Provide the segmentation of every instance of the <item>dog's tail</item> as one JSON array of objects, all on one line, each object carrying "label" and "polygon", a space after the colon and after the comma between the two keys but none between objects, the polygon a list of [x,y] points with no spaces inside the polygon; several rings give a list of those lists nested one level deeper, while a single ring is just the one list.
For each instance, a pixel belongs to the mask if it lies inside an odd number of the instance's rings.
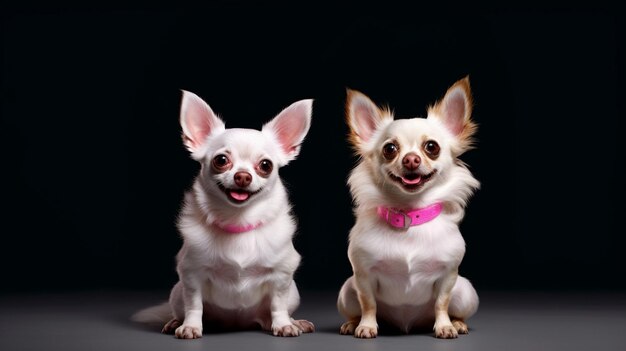
[{"label": "dog's tail", "polygon": [[166,323],[173,318],[172,310],[169,303],[166,302],[159,305],[154,306],[143,309],[137,312],[131,316],[131,320],[135,322],[144,324],[149,325],[158,325],[162,326]]}]

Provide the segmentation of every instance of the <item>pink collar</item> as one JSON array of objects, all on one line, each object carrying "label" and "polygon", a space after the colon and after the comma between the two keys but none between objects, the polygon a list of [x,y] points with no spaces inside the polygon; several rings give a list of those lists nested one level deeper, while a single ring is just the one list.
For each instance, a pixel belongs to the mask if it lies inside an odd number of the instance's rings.
[{"label": "pink collar", "polygon": [[256,224],[251,224],[243,226],[229,224],[225,225],[216,221],[212,224],[214,225],[223,231],[224,231],[230,234],[237,234],[247,232],[255,229],[259,227],[264,223],[260,222]]},{"label": "pink collar", "polygon": [[377,213],[380,218],[384,220],[393,227],[407,229],[411,226],[416,226],[430,221],[437,217],[442,212],[443,206],[441,203],[435,203],[426,207],[417,209],[413,209],[406,211],[380,206],[377,209]]}]

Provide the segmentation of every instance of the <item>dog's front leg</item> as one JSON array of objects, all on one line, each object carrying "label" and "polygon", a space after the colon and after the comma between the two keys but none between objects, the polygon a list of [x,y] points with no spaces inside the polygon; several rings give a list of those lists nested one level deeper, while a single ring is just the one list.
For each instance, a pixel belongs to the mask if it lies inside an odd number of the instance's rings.
[{"label": "dog's front leg", "polygon": [[378,328],[376,316],[377,311],[377,307],[372,284],[369,275],[366,270],[355,269],[354,273],[355,285],[357,296],[361,309],[361,319],[353,335],[358,338],[375,338],[378,332]]},{"label": "dog's front leg", "polygon": [[176,329],[175,336],[180,339],[190,339],[201,338],[203,329],[202,322],[203,307],[201,285],[201,281],[195,275],[189,274],[180,278],[183,286],[182,291],[182,297],[184,305],[184,319],[183,324]]},{"label": "dog's front leg", "polygon": [[289,294],[291,279],[283,279],[287,282],[276,283],[271,294],[271,329],[274,336],[297,336],[301,335],[303,331],[294,324],[289,314]]},{"label": "dog's front leg", "polygon": [[438,282],[435,288],[436,295],[435,306],[435,322],[434,326],[435,336],[438,338],[448,339],[457,338],[458,336],[457,330],[453,326],[449,316],[448,309],[451,297],[451,291],[454,286],[458,276],[458,270],[452,271]]}]

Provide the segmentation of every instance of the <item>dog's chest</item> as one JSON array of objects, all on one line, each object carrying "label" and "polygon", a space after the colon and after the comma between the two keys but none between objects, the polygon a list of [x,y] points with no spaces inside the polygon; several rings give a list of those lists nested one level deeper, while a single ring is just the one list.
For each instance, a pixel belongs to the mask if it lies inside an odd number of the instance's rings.
[{"label": "dog's chest", "polygon": [[235,262],[220,262],[212,265],[206,268],[206,289],[204,289],[206,295],[206,299],[216,305],[228,309],[235,309],[248,308],[257,305],[267,293],[268,283],[275,279],[276,274],[273,267],[265,265],[259,261],[254,261],[242,264]]},{"label": "dog's chest", "polygon": [[211,254],[205,260],[202,264],[208,279],[215,285],[224,287],[235,290],[253,287],[262,284],[266,281],[271,278],[277,263],[276,258],[284,252],[274,250],[267,245],[266,241],[262,240],[255,236],[247,236],[245,237],[232,237],[223,238],[223,241],[214,242],[214,247]]},{"label": "dog's chest", "polygon": [[371,268],[372,273],[382,290],[388,289],[399,290],[407,294],[415,293],[417,290],[430,289],[433,283],[449,272],[450,264],[445,258],[429,252],[417,252],[405,252],[405,256],[399,253],[395,254],[382,255],[375,260]]},{"label": "dog's chest", "polygon": [[375,280],[376,293],[379,298],[391,305],[402,304],[418,304],[425,303],[431,300],[434,284],[449,273],[458,265],[460,258],[459,254],[463,246],[462,242],[457,243],[441,241],[405,240],[398,240],[385,243],[378,246],[377,250],[371,252],[371,279]]},{"label": "dog's chest", "polygon": [[247,285],[253,282],[261,283],[269,277],[273,271],[273,268],[262,264],[263,263],[257,261],[257,262],[240,263],[236,262],[219,262],[207,268],[209,279],[215,283],[219,283],[240,286],[244,281]]},{"label": "dog's chest", "polygon": [[372,275],[372,279],[375,280],[376,294],[379,299],[391,305],[401,305],[405,304],[418,305],[425,303],[431,300],[435,282],[448,273],[447,263],[435,257],[425,257],[409,259],[395,257],[393,258],[384,258],[376,262],[371,269]]},{"label": "dog's chest", "polygon": [[446,270],[447,264],[438,258],[430,255],[425,255],[425,257],[386,257],[379,260],[373,265],[371,271],[377,273],[382,278],[395,281],[414,281],[424,279],[438,279]]}]

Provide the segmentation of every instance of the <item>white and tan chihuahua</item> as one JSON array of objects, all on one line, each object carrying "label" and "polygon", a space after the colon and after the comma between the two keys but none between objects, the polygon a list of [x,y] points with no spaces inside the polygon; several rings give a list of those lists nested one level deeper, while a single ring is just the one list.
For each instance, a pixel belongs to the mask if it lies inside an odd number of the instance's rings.
[{"label": "white and tan chihuahua", "polygon": [[177,270],[180,280],[172,289],[168,303],[138,312],[133,319],[140,322],[163,322],[163,333],[174,333],[177,338],[186,339],[201,338],[203,331],[203,321],[230,328],[252,328],[259,326],[277,336],[297,336],[314,330],[313,324],[305,320],[294,320],[291,316],[299,304],[299,295],[293,277],[301,259],[291,242],[296,226],[286,191],[277,170],[296,158],[311,122],[312,100],[301,100],[289,106],[259,130],[234,128],[226,129],[223,122],[202,99],[190,92],[183,91],[180,120],[184,143],[191,153],[192,158],[201,163],[201,169],[191,189],[185,194],[184,203],[178,222],[178,228],[183,239],[183,245],[177,256]]},{"label": "white and tan chihuahua", "polygon": [[378,333],[377,318],[398,327],[404,332],[433,325],[436,338],[454,338],[469,331],[465,321],[476,312],[478,305],[477,293],[469,281],[458,275],[458,269],[465,252],[465,243],[458,226],[464,215],[464,209],[469,198],[480,185],[458,157],[472,146],[472,137],[477,127],[471,120],[472,100],[468,77],[451,86],[441,101],[429,108],[427,118],[395,119],[389,110],[379,108],[366,96],[356,91],[348,90],[346,111],[350,134],[349,138],[360,160],[351,173],[348,182],[354,201],[356,222],[350,233],[348,254],[354,273],[344,284],[339,294],[337,305],[340,312],[348,321],[341,326],[340,332],[360,338],[375,338]]}]

